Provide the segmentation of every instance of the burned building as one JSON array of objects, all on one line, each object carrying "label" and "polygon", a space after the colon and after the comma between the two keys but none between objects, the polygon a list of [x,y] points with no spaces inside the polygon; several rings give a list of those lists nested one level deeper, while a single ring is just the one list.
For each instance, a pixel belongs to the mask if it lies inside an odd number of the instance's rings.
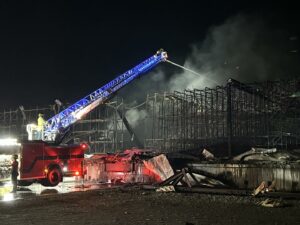
[{"label": "burned building", "polygon": [[[287,149],[299,146],[300,123],[299,92],[299,80],[279,81],[270,81],[258,83],[244,84],[230,78],[226,85],[210,88],[179,91],[149,94],[143,103],[130,109],[119,96],[109,102],[100,106],[72,127],[63,142],[70,142],[87,141],[91,147],[90,152],[112,152],[134,147],[144,147],[150,149],[157,149],[163,152],[167,152],[187,150],[193,150],[209,146],[224,155],[231,155],[237,150],[247,149],[252,146],[275,147]],[[25,109],[21,107],[16,110],[5,110],[0,113],[0,133],[2,137],[12,136],[21,139],[27,139],[26,124],[36,121],[38,113],[44,113],[46,118],[51,118],[59,109],[55,104],[44,108]],[[144,115],[133,127],[127,112],[133,108],[138,112],[143,111]]]},{"label": "burned building", "polygon": [[246,85],[234,80],[230,79],[226,86],[218,86],[215,88],[206,88],[203,90],[186,90],[182,92],[178,92],[158,94],[154,94],[147,97],[147,104],[150,117],[147,126],[151,127],[152,133],[151,138],[145,140],[146,145],[168,151],[176,151],[194,149],[204,146],[216,147],[221,146],[223,150],[227,149],[230,156],[234,147],[242,147],[246,148],[252,146],[288,148],[293,148],[299,144],[299,99],[297,95],[299,88],[299,81],[295,80],[291,81],[271,81],[260,83],[255,83]]}]

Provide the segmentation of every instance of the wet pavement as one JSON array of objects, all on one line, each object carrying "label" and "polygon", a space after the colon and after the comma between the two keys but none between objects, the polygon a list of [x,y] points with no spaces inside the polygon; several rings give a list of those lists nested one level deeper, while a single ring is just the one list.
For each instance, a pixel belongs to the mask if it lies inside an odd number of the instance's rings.
[{"label": "wet pavement", "polygon": [[93,183],[75,179],[77,178],[71,177],[73,178],[64,178],[64,181],[60,183],[54,187],[45,187],[38,183],[33,183],[32,185],[19,187],[17,193],[11,193],[13,187],[11,181],[2,182],[0,185],[0,201],[12,201],[24,199],[43,195],[56,194],[68,193],[73,192],[93,190],[97,189],[112,188],[112,185],[108,184]]}]

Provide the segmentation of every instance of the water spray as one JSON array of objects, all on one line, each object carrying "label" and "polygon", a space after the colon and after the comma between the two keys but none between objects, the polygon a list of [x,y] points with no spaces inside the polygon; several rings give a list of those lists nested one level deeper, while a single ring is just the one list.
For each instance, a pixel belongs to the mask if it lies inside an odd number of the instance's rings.
[{"label": "water spray", "polygon": [[217,82],[204,76],[201,74],[190,69],[180,65],[171,61],[167,59],[164,61],[167,62],[178,67],[183,69],[197,76],[203,77],[203,78],[208,80],[212,82],[217,85],[219,85]]}]

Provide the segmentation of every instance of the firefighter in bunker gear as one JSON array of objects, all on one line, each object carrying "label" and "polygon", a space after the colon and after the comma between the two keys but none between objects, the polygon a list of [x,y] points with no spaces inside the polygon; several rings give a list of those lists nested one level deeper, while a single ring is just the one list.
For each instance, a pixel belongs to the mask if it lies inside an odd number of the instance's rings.
[{"label": "firefighter in bunker gear", "polygon": [[46,122],[43,117],[43,114],[39,113],[38,116],[37,122],[38,138],[40,140],[42,140],[43,133],[45,124],[46,124]]},{"label": "firefighter in bunker gear", "polygon": [[11,167],[12,167],[11,170],[11,179],[13,186],[13,188],[12,193],[16,193],[17,189],[17,178],[19,174],[18,171],[18,163],[17,158],[18,160],[18,155],[13,155],[13,157]]}]

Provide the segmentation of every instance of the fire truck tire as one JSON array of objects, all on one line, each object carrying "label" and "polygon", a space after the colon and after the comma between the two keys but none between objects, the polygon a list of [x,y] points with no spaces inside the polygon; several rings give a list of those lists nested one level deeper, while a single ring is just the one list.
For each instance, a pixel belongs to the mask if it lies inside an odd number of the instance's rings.
[{"label": "fire truck tire", "polygon": [[47,178],[47,186],[54,186],[58,185],[58,183],[62,181],[62,174],[60,170],[57,168],[55,167],[50,170],[49,170]]}]

